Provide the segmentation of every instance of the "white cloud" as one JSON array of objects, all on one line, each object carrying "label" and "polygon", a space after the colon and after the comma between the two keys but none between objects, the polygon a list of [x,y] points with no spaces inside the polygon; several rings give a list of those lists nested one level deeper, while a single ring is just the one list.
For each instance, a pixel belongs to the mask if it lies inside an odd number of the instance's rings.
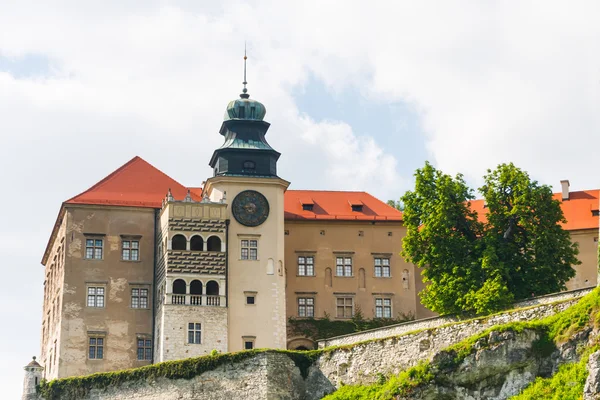
[{"label": "white cloud", "polygon": [[[396,166],[405,160],[395,158],[377,139],[394,132],[373,132],[371,136],[357,135],[345,121],[315,121],[299,111],[291,92],[313,75],[339,94],[351,85],[370,99],[408,102],[420,114],[424,140],[434,162],[446,172],[464,172],[473,182],[498,162],[514,161],[544,183],[556,184],[560,178],[569,178],[574,188],[597,188],[596,146],[600,132],[600,25],[596,22],[600,11],[598,2],[454,2],[275,1],[171,2],[157,0],[130,2],[0,2],[0,57],[19,58],[29,54],[43,55],[51,62],[49,75],[16,80],[10,73],[0,71],[0,190],[4,201],[18,201],[20,211],[7,214],[0,236],[11,235],[13,225],[25,233],[50,231],[60,202],[85,189],[137,153],[185,184],[197,185],[211,173],[207,163],[213,150],[223,141],[218,132],[225,105],[240,92],[242,76],[241,52],[244,39],[249,43],[249,87],[251,96],[267,104],[267,120],[273,124],[266,139],[282,154],[279,174],[301,188],[365,189],[385,199],[407,188],[408,177],[399,176]],[[39,269],[11,255],[2,259],[23,277],[40,283]],[[0,296],[23,291],[12,278],[0,288]],[[46,243],[37,243],[28,248],[33,255],[26,262],[36,263]],[[39,327],[39,320],[26,320],[33,331]],[[31,350],[36,350],[37,337],[33,335]],[[14,381],[21,374],[17,364]]]}]

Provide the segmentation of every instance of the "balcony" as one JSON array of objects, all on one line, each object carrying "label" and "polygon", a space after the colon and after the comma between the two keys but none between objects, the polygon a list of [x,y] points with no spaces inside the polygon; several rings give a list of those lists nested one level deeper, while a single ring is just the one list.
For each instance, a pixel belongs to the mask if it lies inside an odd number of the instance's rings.
[{"label": "balcony", "polygon": [[215,295],[203,295],[181,294],[174,294],[170,293],[165,295],[165,304],[181,305],[202,306],[225,307],[225,296]]}]

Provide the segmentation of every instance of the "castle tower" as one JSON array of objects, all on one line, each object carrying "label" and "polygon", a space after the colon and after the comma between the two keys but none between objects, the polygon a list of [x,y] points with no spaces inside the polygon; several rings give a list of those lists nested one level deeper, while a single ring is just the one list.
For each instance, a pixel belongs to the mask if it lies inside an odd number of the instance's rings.
[{"label": "castle tower", "polygon": [[159,213],[157,240],[158,246],[156,270],[158,304],[155,327],[155,362],[180,359],[210,354],[214,350],[221,352],[227,352],[227,303],[226,292],[227,288],[226,275],[227,230],[226,205],[222,202],[211,202],[206,196],[200,201],[194,201],[189,191],[185,198],[175,199],[170,191],[163,202],[163,206]]},{"label": "castle tower", "polygon": [[42,373],[44,369],[36,360],[35,355],[32,360],[29,364],[24,367],[25,372],[23,384],[22,400],[37,400],[38,398],[36,391],[36,387],[40,382],[42,378]]},{"label": "castle tower", "polygon": [[228,322],[228,351],[256,348],[286,348],[286,320],[284,254],[284,193],[290,183],[277,176],[277,161],[280,155],[267,143],[265,136],[270,124],[263,120],[266,110],[263,104],[248,97],[244,70],[244,88],[240,98],[228,104],[220,132],[224,137],[224,144],[214,152],[209,164],[213,169],[214,175],[205,183],[204,194],[209,196],[212,202],[226,202],[229,223],[227,244],[228,264],[227,270]]}]

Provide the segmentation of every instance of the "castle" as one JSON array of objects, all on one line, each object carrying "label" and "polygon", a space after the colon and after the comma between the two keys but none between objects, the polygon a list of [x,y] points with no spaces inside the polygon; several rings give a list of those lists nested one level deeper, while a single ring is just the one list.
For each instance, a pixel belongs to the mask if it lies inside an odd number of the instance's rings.
[{"label": "castle", "polygon": [[[265,140],[270,124],[264,120],[266,109],[262,103],[249,98],[245,81],[242,95],[229,103],[219,132],[225,139],[209,161],[214,173],[201,187],[185,187],[137,156],[90,188],[62,204],[41,263],[45,266],[44,300],[41,336],[40,365],[35,360],[26,367],[24,398],[41,378],[52,379],[141,366],[158,362],[205,355],[215,350],[225,352],[256,348],[313,348],[316,344],[304,337],[287,337],[287,317],[306,318],[328,315],[335,319],[350,319],[359,307],[365,318],[388,318],[410,313],[418,319],[434,315],[420,304],[418,294],[423,285],[417,270],[399,255],[404,231],[401,212],[364,192],[288,190],[290,183],[277,175],[278,152]],[[576,267],[577,275],[568,284],[569,289],[592,286],[597,283],[598,191],[569,192],[568,181],[563,181],[563,192],[555,195],[562,203],[567,223],[565,227],[579,244],[581,265]],[[474,201],[474,208],[485,213],[483,201]]]}]

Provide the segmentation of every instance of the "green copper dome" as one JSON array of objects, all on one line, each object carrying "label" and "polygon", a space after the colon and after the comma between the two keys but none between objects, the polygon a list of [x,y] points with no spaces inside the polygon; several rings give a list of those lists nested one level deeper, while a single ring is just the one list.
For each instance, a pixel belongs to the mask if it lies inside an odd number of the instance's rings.
[{"label": "green copper dome", "polygon": [[255,120],[262,121],[266,113],[266,108],[262,103],[244,96],[249,96],[245,93],[240,96],[242,98],[229,102],[224,116],[224,120],[240,119],[241,120]]}]

